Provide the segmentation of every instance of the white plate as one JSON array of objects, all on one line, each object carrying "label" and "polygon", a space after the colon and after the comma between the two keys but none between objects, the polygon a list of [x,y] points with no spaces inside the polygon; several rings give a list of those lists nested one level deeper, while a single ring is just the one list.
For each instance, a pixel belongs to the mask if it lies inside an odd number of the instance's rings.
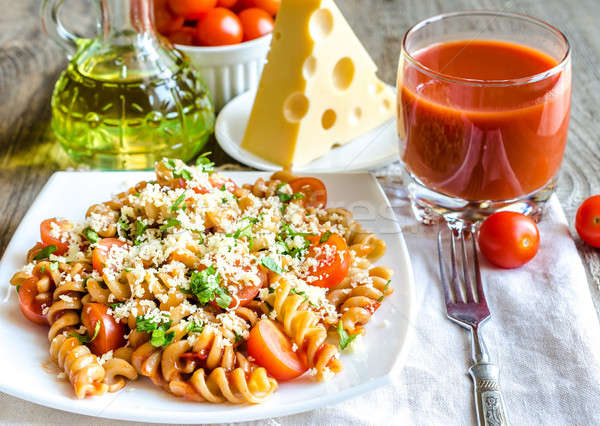
[{"label": "white plate", "polygon": [[[394,293],[387,298],[366,328],[366,335],[363,339],[363,350],[355,354],[342,354],[344,370],[326,383],[316,383],[307,379],[283,383],[271,399],[262,405],[237,406],[222,404],[195,403],[176,398],[156,387],[145,377],[130,383],[118,393],[76,401],[70,383],[56,380],[56,373],[50,374],[44,370],[42,364],[49,363],[47,329],[27,321],[20,312],[15,290],[9,287],[9,280],[14,272],[24,264],[26,251],[39,240],[39,222],[50,217],[63,217],[73,220],[82,220],[88,205],[109,199],[110,195],[154,175],[147,172],[58,172],[53,175],[39,195],[16,231],[0,263],[0,377],[0,391],[49,407],[94,416],[127,420],[175,423],[201,423],[246,421],[292,414],[336,403],[390,382],[392,370],[401,368],[404,362],[415,312],[413,275],[405,243],[386,197],[373,176],[365,173],[325,175],[320,176],[327,186],[331,206],[343,206],[351,210],[366,228],[382,236],[388,246],[386,255],[377,264],[393,266],[395,272],[393,280]],[[267,174],[258,172],[232,172],[226,174],[239,183],[248,183]],[[386,328],[381,326],[384,319],[394,325]]]},{"label": "white plate", "polygon": [[[305,166],[294,168],[296,172],[325,173],[359,171],[369,170],[389,164],[399,158],[399,145],[396,126],[396,118],[389,120],[377,128],[340,147],[334,148],[324,156],[313,161]],[[274,171],[280,170],[281,166],[259,157],[242,148],[241,144],[257,91],[249,91],[235,98],[224,107],[216,119],[215,135],[219,144],[227,154],[242,163],[260,170]]]}]

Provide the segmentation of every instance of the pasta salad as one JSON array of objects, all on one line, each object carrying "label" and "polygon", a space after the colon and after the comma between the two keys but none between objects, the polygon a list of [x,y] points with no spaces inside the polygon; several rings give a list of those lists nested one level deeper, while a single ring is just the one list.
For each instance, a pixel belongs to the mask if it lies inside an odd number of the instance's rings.
[{"label": "pasta salad", "polygon": [[27,253],[28,263],[12,277],[23,315],[34,323],[49,327],[50,356],[73,386],[76,397],[81,398],[117,391],[142,374],[169,393],[199,402],[262,403],[276,390],[279,383],[307,374],[320,382],[343,370],[339,352],[352,345],[355,338],[364,333],[364,326],[392,290],[390,268],[372,264],[385,253],[385,242],[353,220],[351,212],[341,208],[327,208],[327,190],[322,181],[313,177],[298,177],[286,171],[275,172],[268,180],[259,179],[253,184],[240,186],[216,170],[205,155],[192,167],[179,160],[166,159],[156,164],[156,180],[140,183],[107,201],[90,207],[81,223],[53,217],[40,223],[40,241]]}]

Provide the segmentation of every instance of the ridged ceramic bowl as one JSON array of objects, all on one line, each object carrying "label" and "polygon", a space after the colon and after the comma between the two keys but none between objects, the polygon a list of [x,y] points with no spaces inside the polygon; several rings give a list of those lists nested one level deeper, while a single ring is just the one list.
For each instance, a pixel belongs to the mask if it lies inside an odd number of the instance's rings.
[{"label": "ridged ceramic bowl", "polygon": [[216,111],[220,110],[228,101],[249,90],[257,87],[270,45],[272,36],[270,34],[254,40],[234,45],[211,47],[176,45],[176,48],[185,53],[190,59],[192,64],[202,75],[209,89]]}]

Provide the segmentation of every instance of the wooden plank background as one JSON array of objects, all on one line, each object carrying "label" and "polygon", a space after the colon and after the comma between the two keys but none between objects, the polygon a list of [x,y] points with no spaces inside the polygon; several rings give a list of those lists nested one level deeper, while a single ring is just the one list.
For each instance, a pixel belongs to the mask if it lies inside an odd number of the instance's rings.
[{"label": "wooden plank background", "polygon": [[[596,0],[381,0],[337,0],[340,7],[379,67],[381,78],[394,85],[401,38],[409,26],[432,15],[444,12],[473,9],[490,9],[520,12],[532,15],[554,24],[567,34],[573,48],[574,86],[570,133],[558,189],[558,194],[572,226],[578,204],[593,193],[600,193],[600,159],[598,139],[600,133],[600,1]],[[54,171],[71,166],[48,130],[49,102],[54,82],[67,62],[63,52],[42,33],[39,18],[40,0],[0,0],[0,132],[0,256],[3,252],[16,227],[41,188]],[[63,18],[68,27],[85,34],[92,34],[95,20],[90,1],[67,0]],[[596,307],[600,307],[600,252],[585,245],[575,236],[576,243],[588,271],[590,287]],[[216,146],[211,146],[219,163],[232,161]]]}]

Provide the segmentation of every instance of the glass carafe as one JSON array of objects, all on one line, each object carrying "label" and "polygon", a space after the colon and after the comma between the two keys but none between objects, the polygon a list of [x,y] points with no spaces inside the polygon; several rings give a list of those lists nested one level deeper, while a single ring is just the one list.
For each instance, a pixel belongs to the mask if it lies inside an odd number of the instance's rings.
[{"label": "glass carafe", "polygon": [[203,147],[214,128],[214,110],[205,86],[198,72],[190,68],[187,59],[159,35],[154,29],[152,0],[92,0],[99,12],[98,35],[90,39],[79,37],[66,30],[59,18],[59,10],[64,0],[44,0],[42,6],[42,23],[49,36],[68,52],[70,63],[57,81],[52,98],[52,117],[51,126],[60,144],[76,162],[103,169],[143,169],[152,167],[154,162],[164,157],[173,157],[189,160]]}]

